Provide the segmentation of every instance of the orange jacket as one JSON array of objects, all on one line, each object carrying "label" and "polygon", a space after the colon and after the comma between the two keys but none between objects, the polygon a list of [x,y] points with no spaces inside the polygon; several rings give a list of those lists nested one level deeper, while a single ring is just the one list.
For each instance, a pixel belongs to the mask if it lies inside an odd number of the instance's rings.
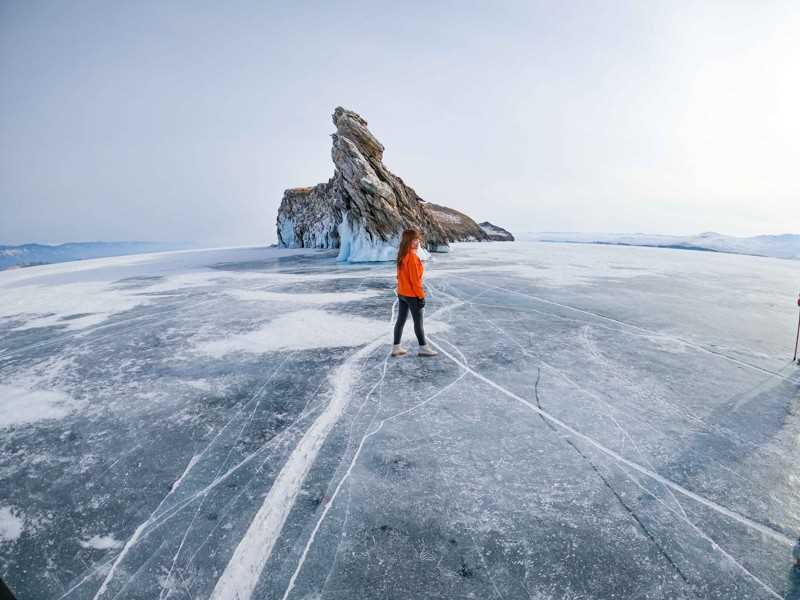
[{"label": "orange jacket", "polygon": [[403,259],[397,270],[397,295],[424,298],[425,294],[422,283],[424,267],[422,262],[413,250],[410,250]]}]

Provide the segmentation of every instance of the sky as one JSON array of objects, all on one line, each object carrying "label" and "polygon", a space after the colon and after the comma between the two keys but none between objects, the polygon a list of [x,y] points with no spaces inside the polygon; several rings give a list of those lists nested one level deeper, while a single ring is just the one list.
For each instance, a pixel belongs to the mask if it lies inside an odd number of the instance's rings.
[{"label": "sky", "polygon": [[730,235],[800,232],[800,2],[745,1],[391,2],[198,2],[37,2],[6,0],[0,3],[0,244],[102,240],[178,241],[213,246],[274,243],[276,214],[284,189],[327,181],[334,171],[330,155],[333,109],[340,105],[360,113],[386,148],[384,163],[427,200],[464,211],[478,221],[489,220],[512,231],[636,232],[682,234],[716,231]]}]

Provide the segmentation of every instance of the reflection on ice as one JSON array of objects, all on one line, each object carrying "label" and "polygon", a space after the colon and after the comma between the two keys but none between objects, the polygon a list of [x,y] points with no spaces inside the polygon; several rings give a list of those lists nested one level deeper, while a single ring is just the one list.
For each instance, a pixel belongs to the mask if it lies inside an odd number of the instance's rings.
[{"label": "reflection on ice", "polygon": [[441,355],[434,360],[389,357],[394,272],[390,265],[342,265],[329,253],[243,248],[88,261],[0,274],[4,303],[0,313],[0,474],[0,574],[22,598],[454,598],[796,598],[800,588],[792,554],[800,531],[798,369],[788,362],[786,345],[794,322],[794,263],[773,259],[640,248],[515,243],[459,245],[428,263],[427,331]]}]

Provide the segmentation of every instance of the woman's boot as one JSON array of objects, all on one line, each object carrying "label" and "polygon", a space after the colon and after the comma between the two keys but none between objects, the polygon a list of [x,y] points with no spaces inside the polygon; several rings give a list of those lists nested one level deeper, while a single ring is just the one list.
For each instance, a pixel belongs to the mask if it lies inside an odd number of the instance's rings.
[{"label": "woman's boot", "polygon": [[434,350],[427,344],[423,345],[419,345],[418,356],[437,356],[439,353]]},{"label": "woman's boot", "polygon": [[400,356],[401,356],[407,353],[408,351],[399,344],[395,344],[397,345],[393,345],[391,356],[395,357]]}]

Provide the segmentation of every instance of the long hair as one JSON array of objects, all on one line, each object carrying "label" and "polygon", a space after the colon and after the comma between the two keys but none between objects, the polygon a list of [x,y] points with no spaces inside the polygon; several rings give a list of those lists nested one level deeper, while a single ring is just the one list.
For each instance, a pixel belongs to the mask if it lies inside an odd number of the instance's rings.
[{"label": "long hair", "polygon": [[403,260],[410,250],[413,241],[420,238],[420,235],[418,231],[413,229],[407,229],[403,231],[397,257],[397,267],[399,268]]}]

